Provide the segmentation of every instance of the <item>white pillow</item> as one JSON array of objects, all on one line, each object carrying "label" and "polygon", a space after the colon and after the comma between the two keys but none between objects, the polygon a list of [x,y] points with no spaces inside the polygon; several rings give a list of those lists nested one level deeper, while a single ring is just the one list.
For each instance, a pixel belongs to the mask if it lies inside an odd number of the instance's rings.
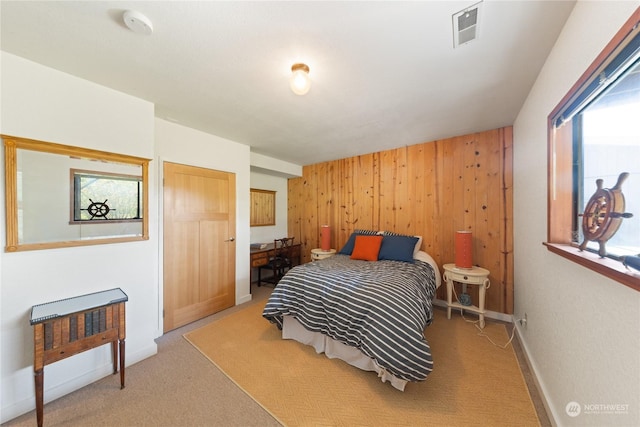
[{"label": "white pillow", "polygon": [[419,251],[415,256],[414,254],[414,259],[422,261],[427,263],[431,265],[434,269],[436,276],[436,288],[439,288],[441,284],[441,278],[439,269],[437,264],[433,258],[430,255],[423,251]]},{"label": "white pillow", "polygon": [[414,259],[419,252],[420,252],[422,243],[422,236],[413,236],[418,238],[418,240],[415,246],[414,253]]}]

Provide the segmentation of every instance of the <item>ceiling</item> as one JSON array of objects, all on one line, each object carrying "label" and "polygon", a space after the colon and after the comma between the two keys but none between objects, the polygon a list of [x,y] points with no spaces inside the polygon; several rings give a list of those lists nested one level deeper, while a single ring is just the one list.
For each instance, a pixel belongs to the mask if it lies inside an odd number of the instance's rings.
[{"label": "ceiling", "polygon": [[[301,165],[305,165],[511,125],[519,111],[575,2],[571,1],[483,1],[476,41],[453,48],[452,16],[477,1],[381,1],[375,2],[225,1],[1,1],[1,50],[155,103],[156,116],[250,146],[253,152]],[[303,62],[310,66],[311,91],[302,97],[292,93],[288,83],[292,63]],[[138,10],[153,22],[152,35],[136,34],[125,26],[122,16],[126,9]]]}]

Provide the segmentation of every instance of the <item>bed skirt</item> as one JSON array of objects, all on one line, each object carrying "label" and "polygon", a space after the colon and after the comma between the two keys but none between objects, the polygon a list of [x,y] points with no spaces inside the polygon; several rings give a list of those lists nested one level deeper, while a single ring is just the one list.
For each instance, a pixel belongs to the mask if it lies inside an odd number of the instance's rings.
[{"label": "bed skirt", "polygon": [[294,318],[290,316],[283,316],[282,339],[292,339],[306,345],[313,346],[317,353],[324,353],[329,358],[336,358],[344,361],[353,366],[366,371],[373,371],[377,373],[382,382],[388,381],[396,389],[403,391],[407,382],[386,371],[383,367],[379,366],[374,360],[365,355],[359,350],[353,347],[348,346],[325,335],[318,332],[313,332],[306,329]]}]

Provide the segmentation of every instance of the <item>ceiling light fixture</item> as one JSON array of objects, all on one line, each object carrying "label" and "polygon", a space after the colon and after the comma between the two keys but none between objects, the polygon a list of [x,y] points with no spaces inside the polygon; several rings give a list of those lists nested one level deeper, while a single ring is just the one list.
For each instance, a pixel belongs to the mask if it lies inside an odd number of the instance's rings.
[{"label": "ceiling light fixture", "polygon": [[304,95],[310,90],[311,82],[309,76],[309,68],[306,64],[300,63],[295,63],[291,68],[293,74],[292,75],[290,81],[290,85],[291,89],[295,94],[300,95]]},{"label": "ceiling light fixture", "polygon": [[123,19],[125,24],[128,28],[134,32],[139,34],[150,35],[153,31],[153,27],[151,22],[146,16],[139,12],[132,10],[128,10],[123,13]]}]

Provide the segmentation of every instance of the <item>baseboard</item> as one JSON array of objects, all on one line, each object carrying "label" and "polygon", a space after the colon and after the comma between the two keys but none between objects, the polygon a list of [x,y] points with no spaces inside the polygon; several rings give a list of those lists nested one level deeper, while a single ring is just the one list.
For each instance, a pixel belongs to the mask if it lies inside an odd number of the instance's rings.
[{"label": "baseboard", "polygon": [[[485,317],[509,323],[513,323],[513,316],[511,315],[498,312],[487,310],[485,312]],[[443,300],[438,299],[434,299],[433,302],[434,305],[446,308],[447,306],[447,302]],[[459,309],[451,309],[454,310],[458,310]]]},{"label": "baseboard", "polygon": [[559,425],[557,420],[560,419],[552,408],[547,398],[546,388],[540,380],[537,367],[530,356],[530,353],[525,340],[522,337],[522,326],[516,322],[514,322],[516,333],[516,337],[518,340],[523,351],[524,357],[532,375],[535,385],[538,390],[541,399],[549,420],[553,427],[557,427]]},{"label": "baseboard", "polygon": [[248,302],[252,300],[252,295],[250,294],[248,294],[241,297],[237,298],[236,303],[236,305],[239,305]]},{"label": "baseboard", "polygon": [[[113,364],[109,362],[95,368],[81,375],[72,378],[59,384],[49,388],[45,388],[43,400],[45,404],[78,390],[101,379],[113,374]],[[35,410],[35,394],[1,408],[0,423],[4,423],[31,411]],[[142,360],[157,354],[157,345],[154,341],[153,344],[133,353],[127,353],[126,358],[126,367],[134,364]],[[113,381],[119,389],[119,376]],[[45,387],[46,385],[46,366],[45,368]]]}]

